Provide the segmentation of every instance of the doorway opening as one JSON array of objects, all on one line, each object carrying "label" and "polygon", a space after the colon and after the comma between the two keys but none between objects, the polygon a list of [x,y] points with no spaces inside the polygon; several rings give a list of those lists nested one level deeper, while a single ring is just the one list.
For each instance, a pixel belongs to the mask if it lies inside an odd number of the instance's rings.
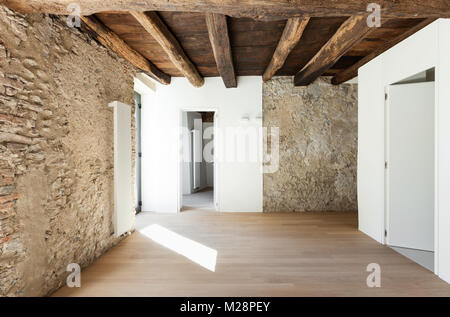
[{"label": "doorway opening", "polygon": [[139,93],[135,92],[134,94],[135,108],[135,115],[136,133],[135,138],[136,148],[135,179],[135,209],[136,215],[142,211],[142,175],[141,177],[142,169],[142,151],[141,128],[141,118],[142,98]]},{"label": "doorway opening", "polygon": [[216,142],[214,134],[215,129],[216,113],[212,111],[207,112],[199,111],[183,111],[181,120],[182,136],[182,145],[181,180],[181,211],[195,210],[197,209],[214,211],[216,208],[216,167],[214,156],[215,142]]},{"label": "doorway opening", "polygon": [[435,182],[436,178],[435,159],[436,144],[435,139],[435,93],[434,70],[428,70],[387,87],[386,95],[385,166],[386,210],[385,225],[386,229],[385,234],[386,244],[398,252],[430,270],[435,272]]}]

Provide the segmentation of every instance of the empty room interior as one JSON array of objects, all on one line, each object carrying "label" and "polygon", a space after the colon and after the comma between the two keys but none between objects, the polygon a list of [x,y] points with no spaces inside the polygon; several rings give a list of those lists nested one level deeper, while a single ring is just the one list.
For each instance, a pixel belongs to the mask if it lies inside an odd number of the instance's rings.
[{"label": "empty room interior", "polygon": [[311,297],[450,296],[450,67],[450,8],[448,0],[412,1],[364,1],[340,0],[328,6],[322,1],[220,1],[0,0],[0,296],[9,297],[181,297]]}]

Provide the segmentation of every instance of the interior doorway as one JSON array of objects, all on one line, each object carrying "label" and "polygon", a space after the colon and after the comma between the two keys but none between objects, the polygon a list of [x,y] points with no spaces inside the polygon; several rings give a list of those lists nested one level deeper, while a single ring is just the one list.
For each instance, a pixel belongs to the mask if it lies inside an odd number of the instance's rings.
[{"label": "interior doorway", "polygon": [[181,211],[196,210],[196,209],[209,210],[216,210],[216,180],[214,152],[216,140],[214,134],[216,113],[212,111],[207,112],[197,111],[182,111],[181,117],[182,139],[182,159],[180,172],[181,186]]},{"label": "interior doorway", "polygon": [[141,119],[142,99],[141,95],[135,91],[134,95],[135,107],[135,114],[136,134],[135,138],[136,146],[136,155],[135,160],[136,158],[135,169],[135,207],[136,215],[142,211],[142,150],[141,127]]},{"label": "interior doorway", "polygon": [[386,175],[386,243],[395,250],[434,272],[435,248],[434,244],[435,230],[435,151],[435,85],[429,76],[430,72],[425,72],[422,80],[420,74],[388,87],[386,102]]}]

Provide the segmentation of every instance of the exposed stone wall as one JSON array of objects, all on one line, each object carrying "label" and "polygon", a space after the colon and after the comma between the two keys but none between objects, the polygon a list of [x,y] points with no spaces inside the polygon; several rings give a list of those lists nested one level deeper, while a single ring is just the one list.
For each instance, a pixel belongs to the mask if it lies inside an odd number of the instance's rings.
[{"label": "exposed stone wall", "polygon": [[70,263],[79,263],[83,268],[119,241],[113,235],[112,215],[113,211],[113,111],[107,106],[110,101],[118,100],[133,105],[133,78],[136,70],[126,62],[77,29],[67,27],[62,19],[43,15],[21,16],[0,6],[0,246],[0,296],[35,296],[48,294],[62,285],[67,275],[66,266]]},{"label": "exposed stone wall", "polygon": [[280,128],[280,164],[278,172],[264,175],[264,212],[340,211],[357,210],[356,180],[357,154],[357,85],[332,86],[328,79],[321,78],[308,87],[294,87],[293,77],[276,77],[263,85],[263,126]]}]

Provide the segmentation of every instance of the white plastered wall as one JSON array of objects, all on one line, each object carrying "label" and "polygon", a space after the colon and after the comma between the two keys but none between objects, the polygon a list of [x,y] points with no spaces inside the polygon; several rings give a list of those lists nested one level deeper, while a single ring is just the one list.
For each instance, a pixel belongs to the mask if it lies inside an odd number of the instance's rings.
[{"label": "white plastered wall", "polygon": [[385,89],[389,85],[431,68],[436,67],[436,182],[435,213],[436,228],[435,237],[435,271],[445,281],[450,282],[450,224],[450,174],[450,19],[440,19],[415,34],[370,62],[359,69],[358,144],[358,185],[359,229],[380,243],[384,243],[385,217],[385,180],[384,176],[385,146]]},{"label": "white plastered wall", "polygon": [[[172,78],[172,83],[167,86],[157,84],[154,93],[143,95],[142,106],[142,176],[143,210],[170,213],[175,213],[179,210],[181,197],[180,162],[180,141],[179,132],[182,111],[217,111],[216,127],[222,131],[230,127],[253,128],[262,128],[262,120],[256,119],[262,115],[262,77],[238,77],[238,88],[229,89],[225,88],[221,78],[205,78],[205,85],[200,88],[195,88],[184,78]],[[223,157],[226,153],[220,149],[216,152],[219,157],[216,163],[217,183],[216,194],[217,210],[227,212],[262,212],[263,198],[263,181],[260,157],[258,161],[232,162],[227,162]],[[262,147],[262,136],[258,141],[258,147]],[[219,137],[218,142],[223,145],[225,141]],[[249,120],[242,119],[247,116]]]}]

